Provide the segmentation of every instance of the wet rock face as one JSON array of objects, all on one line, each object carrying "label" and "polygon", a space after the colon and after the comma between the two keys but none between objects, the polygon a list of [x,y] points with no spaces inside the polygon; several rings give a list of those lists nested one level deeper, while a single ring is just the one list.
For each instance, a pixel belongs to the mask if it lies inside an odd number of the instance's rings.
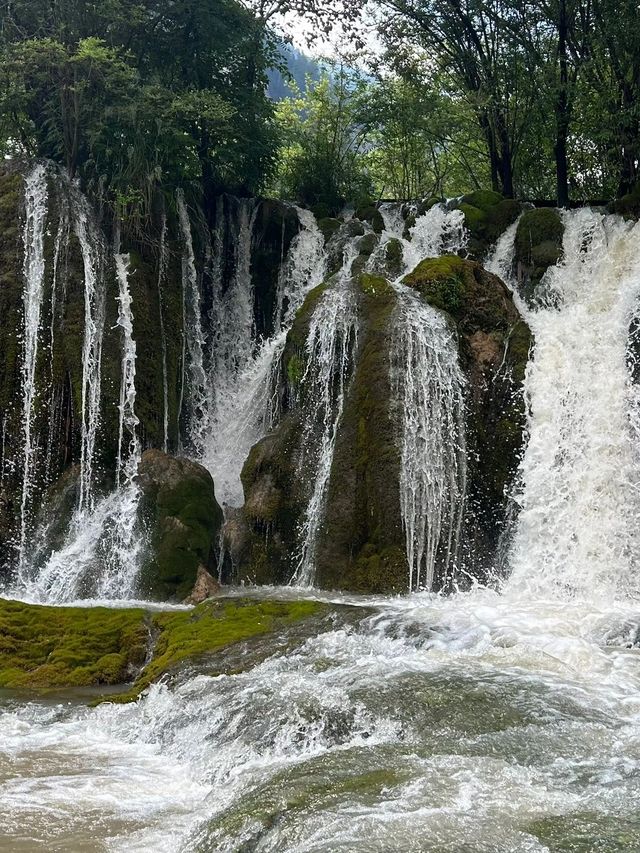
[{"label": "wet rock face", "polygon": [[540,283],[548,268],[557,264],[561,257],[564,226],[557,210],[550,208],[540,208],[525,212],[518,223],[515,244],[515,254],[519,293],[531,305],[535,305],[546,298]]},{"label": "wet rock face", "polygon": [[257,334],[269,337],[273,330],[272,326],[280,265],[300,227],[298,216],[293,206],[276,200],[264,199],[259,202],[253,232],[251,263],[251,272],[254,291],[254,310]]},{"label": "wet rock face", "polygon": [[519,315],[507,288],[498,277],[486,271],[480,264],[453,256],[424,260],[403,282],[419,291],[428,303],[448,314],[458,333],[460,363],[467,378],[466,411],[467,458],[467,496],[463,540],[465,547],[462,566],[475,577],[483,579],[492,566],[507,507],[507,494],[516,471],[524,441],[525,413],[522,385],[531,341],[530,331]]},{"label": "wet rock face", "polygon": [[197,463],[187,459],[172,457],[158,450],[149,450],[143,454],[138,475],[138,483],[142,492],[140,512],[148,533],[149,541],[149,553],[140,575],[140,593],[157,600],[180,599],[191,593],[198,577],[204,570],[215,577],[217,573],[216,552],[222,520],[222,511],[215,498],[213,479],[207,470]]},{"label": "wet rock face", "polygon": [[353,377],[348,389],[336,444],[328,487],[325,519],[318,541],[316,557],[317,582],[319,586],[364,592],[400,592],[406,589],[408,568],[405,553],[405,539],[400,511],[399,477],[400,469],[400,451],[392,401],[390,352],[393,329],[392,316],[397,304],[397,293],[383,277],[366,274],[360,275],[355,283],[359,291],[359,345]]},{"label": "wet rock face", "polygon": [[467,252],[469,257],[479,261],[485,258],[490,249],[509,225],[516,221],[522,210],[522,204],[512,199],[505,199],[499,193],[489,190],[479,190],[464,196],[458,201],[456,206],[465,214],[465,226],[469,233]]}]

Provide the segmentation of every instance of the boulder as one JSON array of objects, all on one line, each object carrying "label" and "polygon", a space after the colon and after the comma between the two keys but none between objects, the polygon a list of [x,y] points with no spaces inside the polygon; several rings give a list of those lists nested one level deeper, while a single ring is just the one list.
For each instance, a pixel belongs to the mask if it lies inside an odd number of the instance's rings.
[{"label": "boulder", "polygon": [[324,522],[319,534],[316,553],[316,582],[320,587],[375,593],[406,591],[408,570],[405,552],[405,537],[401,519],[399,486],[400,454],[392,401],[390,367],[391,337],[393,329],[392,316],[397,304],[397,293],[382,276],[363,274],[356,279],[359,292],[358,350],[353,377],[348,387],[339,431],[336,440],[328,487]]},{"label": "boulder", "polygon": [[516,221],[522,210],[522,204],[512,199],[505,199],[497,192],[490,190],[478,190],[464,196],[458,201],[456,206],[465,214],[465,225],[469,233],[467,252],[469,257],[480,261],[485,258],[491,248],[509,225]]},{"label": "boulder", "polygon": [[157,600],[182,599],[191,593],[202,569],[215,577],[217,573],[217,558],[216,551],[223,519],[222,511],[215,498],[214,484],[210,474],[204,467],[188,459],[172,457],[158,450],[148,450],[143,454],[138,473],[138,483],[141,489],[140,513],[149,536],[149,553],[140,574],[140,594]]},{"label": "boulder", "polygon": [[548,268],[556,264],[561,259],[564,228],[559,212],[552,208],[539,208],[527,211],[522,216],[517,226],[515,245],[515,255],[519,293],[531,304],[535,304],[545,297],[539,285]]}]

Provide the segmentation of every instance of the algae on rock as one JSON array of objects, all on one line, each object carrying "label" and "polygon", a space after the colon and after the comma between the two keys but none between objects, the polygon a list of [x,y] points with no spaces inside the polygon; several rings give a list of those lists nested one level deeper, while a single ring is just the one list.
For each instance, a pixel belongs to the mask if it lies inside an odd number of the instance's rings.
[{"label": "algae on rock", "polygon": [[123,694],[106,693],[102,700],[123,702],[136,699],[142,690],[185,659],[219,652],[237,643],[278,630],[294,623],[324,613],[326,606],[313,601],[254,601],[244,598],[208,600],[190,610],[152,611],[98,607],[50,607],[0,599],[0,688],[37,690],[82,687],[105,687],[132,684]]}]

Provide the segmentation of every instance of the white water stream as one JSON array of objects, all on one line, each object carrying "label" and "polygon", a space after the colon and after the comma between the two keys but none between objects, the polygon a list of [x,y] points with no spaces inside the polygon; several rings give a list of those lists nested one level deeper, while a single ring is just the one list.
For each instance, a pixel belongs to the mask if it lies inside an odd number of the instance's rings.
[{"label": "white water stream", "polygon": [[[325,619],[230,651],[224,663],[200,661],[150,689],[136,705],[87,708],[78,698],[52,697],[27,702],[18,695],[0,696],[0,837],[3,851],[252,851],[263,853],[371,853],[617,853],[640,850],[640,656],[638,391],[627,370],[629,326],[637,315],[640,292],[640,226],[587,210],[565,213],[564,259],[546,275],[545,290],[554,297],[535,309],[518,303],[535,335],[536,347],[526,376],[530,439],[521,467],[520,510],[510,559],[513,572],[501,591],[480,589],[443,598],[426,592],[396,599],[336,597],[296,589],[249,591],[257,596],[316,596],[331,603]],[[447,485],[436,472],[454,469],[460,457],[441,460],[443,450],[462,451],[459,422],[461,385],[446,328],[415,309],[401,342],[411,356],[413,391],[406,375],[398,392],[416,403],[403,436],[403,452],[435,463],[419,477],[408,476],[402,491],[418,495],[423,485],[435,491],[403,510],[416,587],[426,585],[433,548],[454,542],[462,471]],[[344,363],[344,341],[353,333],[345,288],[329,288],[313,314],[309,344],[321,364]],[[498,245],[489,266],[507,276],[512,267],[514,228]],[[424,517],[424,506],[440,518],[439,544],[406,520]],[[277,335],[254,361],[257,376],[277,353]],[[328,439],[334,432],[338,384],[330,395]],[[74,542],[75,558],[82,559],[89,522]],[[429,243],[434,254],[456,244],[452,242]],[[424,230],[424,246],[436,232]]]},{"label": "white water stream", "polygon": [[36,371],[38,359],[38,348],[44,290],[45,267],[44,254],[44,238],[48,199],[47,176],[45,167],[38,164],[27,177],[25,183],[25,202],[26,212],[23,233],[24,259],[23,269],[25,284],[23,294],[24,323],[22,369],[22,393],[23,466],[20,515],[20,530],[18,568],[19,573],[24,573],[25,567],[27,537],[30,531],[31,496],[33,487],[34,465],[36,450],[33,439],[33,422],[38,395]]}]

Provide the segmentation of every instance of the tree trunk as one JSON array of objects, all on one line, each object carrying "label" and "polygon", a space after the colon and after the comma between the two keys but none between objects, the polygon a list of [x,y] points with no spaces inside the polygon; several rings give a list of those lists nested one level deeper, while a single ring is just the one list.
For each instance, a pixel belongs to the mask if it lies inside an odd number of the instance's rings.
[{"label": "tree trunk", "polygon": [[567,142],[570,117],[569,113],[568,90],[567,19],[566,0],[560,0],[559,5],[558,30],[559,84],[555,106],[556,118],[556,137],[554,147],[554,152],[556,164],[556,189],[557,203],[559,207],[567,207],[569,203]]}]

